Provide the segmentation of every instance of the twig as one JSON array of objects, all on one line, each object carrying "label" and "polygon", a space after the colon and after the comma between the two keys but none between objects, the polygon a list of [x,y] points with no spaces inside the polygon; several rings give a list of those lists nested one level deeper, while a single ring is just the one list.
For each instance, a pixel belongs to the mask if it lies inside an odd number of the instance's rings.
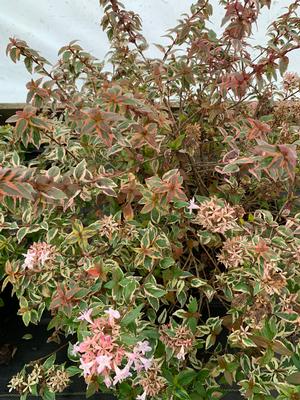
[{"label": "twig", "polygon": [[51,356],[52,355],[57,353],[64,348],[69,345],[69,342],[64,343],[62,346],[61,346],[55,350],[48,354],[44,356],[34,360],[30,361],[30,364],[37,363]]},{"label": "twig", "polygon": [[65,145],[59,142],[53,137],[45,132],[44,131],[44,135],[49,138],[49,139],[57,144],[57,145],[62,146],[63,146],[68,154],[77,162],[79,162],[79,159],[69,150],[68,149]]}]

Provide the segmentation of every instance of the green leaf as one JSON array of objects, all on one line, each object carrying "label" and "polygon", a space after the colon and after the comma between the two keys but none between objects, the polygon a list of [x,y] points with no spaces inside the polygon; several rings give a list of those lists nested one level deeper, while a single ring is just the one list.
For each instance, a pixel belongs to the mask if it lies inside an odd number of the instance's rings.
[{"label": "green leaf", "polygon": [[128,313],[122,318],[121,323],[122,326],[127,326],[138,319],[139,316],[141,311],[144,306],[144,304],[141,304],[135,308]]},{"label": "green leaf", "polygon": [[20,165],[20,158],[17,152],[15,151],[14,150],[12,157],[12,163],[14,167],[16,167]]},{"label": "green leaf", "polygon": [[79,181],[83,179],[86,173],[86,162],[84,158],[75,168],[73,174],[75,179]]},{"label": "green leaf", "polygon": [[31,315],[30,311],[25,311],[22,316],[22,319],[26,327],[27,326],[28,326],[31,320]]},{"label": "green leaf", "polygon": [[86,392],[86,398],[88,398],[94,395],[98,389],[98,384],[95,382],[90,382],[87,387]]},{"label": "green leaf", "polygon": [[51,228],[47,233],[47,241],[48,243],[52,241],[55,237],[57,235],[58,229],[56,228]]},{"label": "green leaf", "polygon": [[204,286],[208,285],[206,284],[208,283],[204,280],[199,278],[193,278],[191,281],[191,286],[196,288]]},{"label": "green leaf", "polygon": [[18,242],[19,243],[21,242],[24,237],[25,237],[29,230],[29,228],[27,227],[23,227],[19,229],[16,235]]},{"label": "green leaf", "polygon": [[31,117],[30,121],[31,123],[32,124],[38,128],[45,129],[49,129],[49,127],[46,121],[43,120],[39,118],[35,117]]},{"label": "green leaf", "polygon": [[155,285],[152,283],[146,283],[144,287],[145,294],[156,298],[159,298],[165,295],[166,295],[167,291],[162,287],[159,287]]},{"label": "green leaf", "polygon": [[216,341],[216,335],[213,334],[209,334],[206,339],[205,344],[205,349],[208,349],[214,345]]},{"label": "green leaf", "polygon": [[198,372],[197,377],[197,382],[201,383],[205,382],[205,380],[209,377],[210,373],[209,369],[207,369],[203,368],[202,370]]},{"label": "green leaf", "polygon": [[180,387],[176,387],[173,392],[174,396],[179,399],[182,400],[191,400],[189,395],[188,394],[184,389]]},{"label": "green leaf", "polygon": [[54,392],[51,392],[47,387],[42,394],[42,399],[45,400],[55,400],[56,395],[55,394]]},{"label": "green leaf", "polygon": [[273,340],[276,335],[277,331],[276,324],[276,319],[274,318],[270,318],[270,319],[265,321],[265,325],[263,329],[262,330],[262,335],[268,339],[271,340]]},{"label": "green leaf", "polygon": [[16,133],[20,138],[25,131],[28,125],[28,124],[27,120],[23,119],[21,119],[17,122],[16,129]]},{"label": "green leaf", "polygon": [[217,35],[215,31],[211,30],[208,30],[207,34],[209,39],[213,41],[215,41],[217,39]]},{"label": "green leaf", "polygon": [[290,322],[294,322],[296,321],[298,317],[298,313],[294,312],[295,313],[287,313],[280,312],[276,313],[277,316],[285,320]]},{"label": "green leaf", "polygon": [[80,299],[85,297],[90,291],[91,290],[84,288],[79,289],[76,293],[75,293],[73,297],[75,298],[73,299]]},{"label": "green leaf", "polygon": [[157,312],[159,309],[159,304],[160,304],[158,299],[154,297],[148,297],[148,299],[147,299],[152,308]]},{"label": "green leaf", "polygon": [[289,64],[289,58],[287,56],[283,56],[285,57],[280,58],[279,63],[279,69],[281,76],[283,76],[287,69]]},{"label": "green leaf", "polygon": [[59,167],[55,166],[52,166],[51,168],[47,170],[47,175],[51,177],[56,178],[60,176],[60,171]]},{"label": "green leaf", "polygon": [[251,293],[250,290],[249,286],[245,283],[242,282],[235,285],[235,290],[243,293],[249,294]]},{"label": "green leaf", "polygon": [[71,378],[73,376],[79,374],[83,371],[81,369],[76,366],[71,366],[67,368],[66,371]]},{"label": "green leaf", "polygon": [[197,372],[195,370],[191,369],[187,369],[182,371],[174,378],[174,382],[179,384],[181,386],[186,386],[190,384],[196,377],[197,376]]},{"label": "green leaf", "polygon": [[10,196],[13,197],[21,197],[25,198],[29,200],[33,200],[33,195],[34,191],[32,187],[29,183],[23,182],[12,182],[8,183],[2,182],[0,184],[0,190],[3,191],[4,195]]},{"label": "green leaf", "polygon": [[56,359],[56,355],[55,353],[53,354],[49,357],[46,360],[43,364],[44,369],[48,370],[50,368],[54,365]]},{"label": "green leaf", "polygon": [[183,141],[185,137],[185,134],[182,134],[180,135],[174,140],[169,143],[168,147],[173,150],[179,150],[181,148]]},{"label": "green leaf", "polygon": [[162,269],[166,269],[172,266],[173,264],[174,266],[175,260],[171,257],[168,257],[164,258],[164,259],[160,261],[160,266]]},{"label": "green leaf", "polygon": [[51,188],[47,188],[47,190],[43,192],[44,195],[49,198],[56,200],[62,200],[67,198],[67,195],[61,190],[55,187],[49,187]]},{"label": "green leaf", "polygon": [[132,386],[126,382],[122,382],[119,386],[119,392],[122,399],[127,400],[134,398],[132,396],[133,390]]},{"label": "green leaf", "polygon": [[222,170],[223,173],[227,174],[239,172],[240,167],[236,164],[232,162],[231,164],[227,164]]},{"label": "green leaf", "polygon": [[198,309],[198,302],[196,298],[192,297],[191,296],[190,301],[188,305],[188,311],[191,313],[196,313]]},{"label": "green leaf", "polygon": [[300,371],[300,356],[295,354],[293,355],[292,356],[292,360],[297,369]]},{"label": "green leaf", "polygon": [[31,335],[33,334],[26,334],[22,336],[22,339],[27,340],[31,340],[33,336]]}]

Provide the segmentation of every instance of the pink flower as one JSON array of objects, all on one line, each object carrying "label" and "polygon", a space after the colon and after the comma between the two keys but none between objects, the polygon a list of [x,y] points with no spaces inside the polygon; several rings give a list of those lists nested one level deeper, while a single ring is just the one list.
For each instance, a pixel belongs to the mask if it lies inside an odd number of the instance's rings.
[{"label": "pink flower", "polygon": [[146,392],[144,391],[142,395],[138,395],[136,399],[137,400],[146,400]]},{"label": "pink flower", "polygon": [[120,313],[116,310],[111,309],[113,308],[110,308],[104,312],[108,315],[109,319],[109,321],[110,325],[114,325],[114,321],[115,319],[119,319],[120,317]]},{"label": "pink flower", "polygon": [[93,322],[91,318],[91,315],[93,310],[92,309],[88,309],[86,310],[82,313],[81,314],[77,319],[81,321],[85,320],[86,321],[91,324],[93,324]]},{"label": "pink flower", "polygon": [[81,365],[78,367],[83,370],[83,374],[85,378],[86,376],[91,375],[91,369],[94,365],[95,362],[93,361],[88,362],[84,362],[82,358],[79,360],[81,361]]},{"label": "pink flower", "polygon": [[187,207],[189,211],[190,215],[192,212],[192,210],[197,210],[201,208],[195,203],[195,201],[194,196],[189,202],[189,206]]},{"label": "pink flower", "polygon": [[125,379],[126,379],[132,375],[129,370],[130,370],[130,364],[128,363],[122,370],[116,366],[115,367],[115,372],[116,374],[113,381],[113,385],[115,385],[120,382],[121,382]]},{"label": "pink flower", "polygon": [[96,361],[98,364],[97,370],[98,374],[101,374],[107,367],[107,369],[111,369],[111,362],[112,356],[102,355],[96,357]]},{"label": "pink flower", "polygon": [[104,349],[109,349],[112,345],[112,341],[113,343],[112,337],[109,335],[100,334],[99,338],[99,342],[100,346]]}]

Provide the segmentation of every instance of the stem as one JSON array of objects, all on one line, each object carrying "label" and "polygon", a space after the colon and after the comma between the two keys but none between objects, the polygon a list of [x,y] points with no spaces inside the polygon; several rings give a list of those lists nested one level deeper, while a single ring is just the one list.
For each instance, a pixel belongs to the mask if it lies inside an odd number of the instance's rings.
[{"label": "stem", "polygon": [[62,144],[55,139],[55,138],[48,134],[49,133],[44,132],[44,135],[49,138],[49,139],[57,144],[57,145],[62,146],[63,146],[68,154],[77,162],[79,162],[79,159],[69,150],[68,149],[66,146],[67,145]]},{"label": "stem", "polygon": [[69,345],[69,342],[67,342],[65,343],[61,346],[55,350],[48,354],[44,356],[37,359],[31,361],[30,364],[40,363],[38,362],[42,361],[47,358],[54,354],[55,354],[64,348]]}]

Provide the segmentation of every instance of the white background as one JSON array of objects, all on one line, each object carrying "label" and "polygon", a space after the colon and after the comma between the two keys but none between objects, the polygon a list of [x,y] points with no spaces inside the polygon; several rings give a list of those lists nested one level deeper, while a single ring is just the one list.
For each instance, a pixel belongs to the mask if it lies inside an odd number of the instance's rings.
[{"label": "white background", "polygon": [[[0,0],[1,11],[0,18],[0,102],[4,103],[15,102],[25,102],[26,92],[25,85],[31,78],[22,63],[14,64],[4,55],[9,36],[14,36],[24,40],[33,48],[40,51],[42,55],[51,61],[55,62],[58,49],[74,39],[78,39],[82,47],[98,58],[102,60],[108,50],[108,43],[105,35],[100,28],[100,23],[102,12],[97,0]],[[144,34],[150,43],[167,43],[165,38],[161,38],[169,27],[174,27],[181,13],[188,12],[193,0],[122,0],[126,7],[140,14],[143,21]],[[254,38],[255,43],[264,44],[266,39],[265,33],[267,26],[273,18],[284,12],[284,8],[290,4],[291,0],[274,0],[270,11],[265,8],[259,20],[260,31],[255,31]],[[221,18],[223,14],[223,8],[218,4],[218,0],[211,0],[214,7],[214,15],[212,19],[211,28],[218,32]],[[292,57],[289,69],[300,73],[300,52]],[[157,55],[153,45],[150,49],[150,55]]]}]

